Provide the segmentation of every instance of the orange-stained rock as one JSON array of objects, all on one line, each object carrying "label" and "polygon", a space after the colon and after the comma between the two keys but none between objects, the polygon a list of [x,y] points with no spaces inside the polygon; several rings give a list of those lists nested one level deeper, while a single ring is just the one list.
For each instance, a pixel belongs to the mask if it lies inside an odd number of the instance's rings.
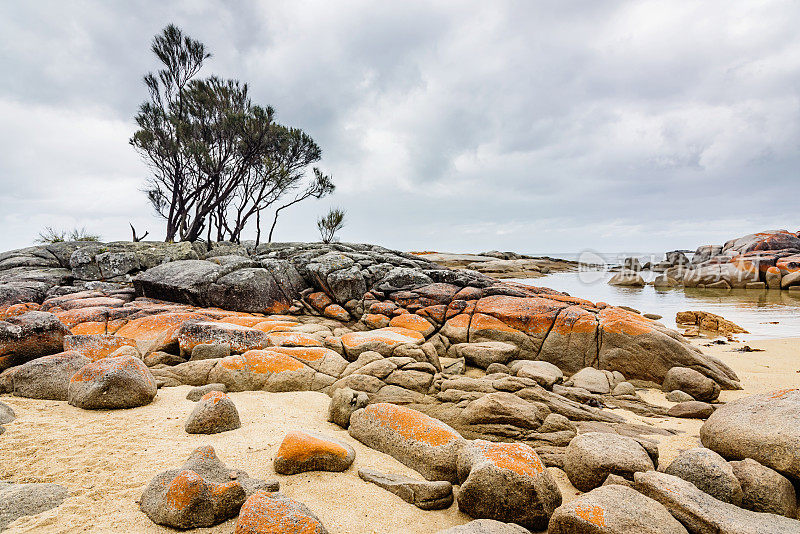
[{"label": "orange-stained rock", "polygon": [[346,322],[351,319],[350,315],[345,308],[337,304],[330,304],[324,309],[323,314],[327,317],[339,321]]},{"label": "orange-stained rock", "polygon": [[63,309],[67,309],[63,304],[69,301],[81,299],[103,297],[103,293],[96,291],[87,290],[60,296],[48,298],[42,303],[41,308],[42,310],[47,311],[57,307]]},{"label": "orange-stained rock", "polygon": [[267,335],[267,337],[271,346],[287,346],[304,347],[323,346],[323,343],[316,337],[307,333],[297,332],[273,332]]},{"label": "orange-stained rock", "polygon": [[385,302],[377,302],[369,306],[369,312],[373,314],[377,314],[389,316],[399,307],[391,302],[387,301]]},{"label": "orange-stained rock", "polygon": [[599,338],[601,342],[597,367],[600,369],[623,372],[627,378],[650,380],[657,383],[662,383],[668,371],[673,367],[688,367],[696,370],[710,378],[726,389],[740,389],[738,378],[731,368],[718,359],[704,355],[699,349],[689,345],[681,335],[655,321],[646,318],[639,314],[614,307],[606,307],[598,313]]},{"label": "orange-stained rock", "polygon": [[295,321],[278,320],[266,319],[262,318],[261,322],[256,323],[253,327],[255,329],[266,333],[286,331],[301,324]]},{"label": "orange-stained rock", "polygon": [[456,430],[439,420],[407,407],[385,403],[375,403],[353,413],[350,419],[349,432],[351,436],[372,448],[390,455],[418,472],[428,480],[444,480],[452,482],[457,481],[456,464],[456,455],[459,448],[464,444],[464,440]]},{"label": "orange-stained rock", "polygon": [[316,516],[303,504],[277,493],[262,492],[256,493],[247,499],[241,510],[236,526],[236,534],[327,534],[327,531]]},{"label": "orange-stained rock", "polygon": [[315,292],[308,295],[305,299],[314,309],[321,313],[329,306],[334,303],[332,299],[324,292]]},{"label": "orange-stained rock", "polygon": [[219,362],[221,366],[230,370],[247,371],[252,373],[263,374],[279,373],[287,371],[293,371],[300,370],[305,366],[293,358],[276,351],[266,349],[264,350],[251,350],[239,355],[232,356],[224,358]]},{"label": "orange-stained rock", "polygon": [[8,368],[24,363],[40,356],[57,353],[63,350],[64,337],[71,333],[52,313],[37,311],[30,311],[19,315],[7,317],[5,321],[0,321],[0,372]]},{"label": "orange-stained rock", "polygon": [[41,309],[41,307],[38,303],[30,302],[24,303],[14,304],[4,308],[0,309],[0,320],[5,320],[6,318],[24,314],[30,311],[37,311]]},{"label": "orange-stained rock", "polygon": [[188,459],[180,469],[173,469],[160,473],[149,482],[142,495],[140,502],[141,510],[155,523],[181,529],[204,527],[210,527],[236,516],[247,497],[258,491],[278,491],[278,482],[251,479],[245,471],[229,468],[218,459],[213,448],[208,445],[194,450]]},{"label": "orange-stained rock", "polygon": [[532,447],[522,443],[495,443],[482,440],[476,440],[461,448],[458,454],[458,473],[461,486],[457,496],[458,508],[472,517],[492,519],[503,522],[516,523],[534,531],[546,529],[549,518],[562,501],[562,495],[555,480]]},{"label": "orange-stained rock", "polygon": [[496,295],[482,298],[476,304],[474,312],[494,317],[509,327],[522,332],[528,335],[543,338],[551,328],[559,311],[567,306],[566,304],[543,298],[525,298]]},{"label": "orange-stained rock", "polygon": [[84,355],[93,361],[104,358],[110,355],[118,349],[124,346],[131,346],[136,348],[136,341],[121,336],[100,334],[98,335],[72,335],[64,337],[64,351],[76,351]]},{"label": "orange-stained rock", "polygon": [[249,350],[259,349],[268,345],[267,335],[263,332],[256,329],[229,323],[206,321],[184,322],[178,330],[178,341],[182,355],[188,355],[196,345],[214,343],[229,343],[232,352],[242,353]]},{"label": "orange-stained rock", "polygon": [[598,357],[598,325],[597,314],[589,312],[579,306],[570,306],[559,313],[550,332],[545,339],[536,359],[547,361],[555,365],[568,374],[572,374],[588,366],[596,366]]},{"label": "orange-stained rock", "polygon": [[378,329],[383,328],[389,326],[390,320],[386,315],[369,313],[370,314],[365,314],[362,318],[362,320],[366,325],[372,329]]},{"label": "orange-stained rock", "polygon": [[268,350],[281,353],[292,357],[318,372],[323,373],[332,377],[339,377],[348,365],[348,361],[346,360],[337,352],[328,348],[318,347],[272,347]]},{"label": "orange-stained rock", "polygon": [[133,319],[114,332],[118,336],[136,340],[139,351],[143,354],[158,351],[169,351],[178,352],[178,329],[184,322],[194,320],[199,321],[208,319],[205,315],[193,312],[169,312]]},{"label": "orange-stained rock", "polygon": [[156,395],[157,391],[155,380],[149,370],[141,360],[128,356],[120,356],[100,359],[83,367],[71,377],[68,392],[68,400],[70,404],[85,409],[107,409],[130,408],[149,404]]},{"label": "orange-stained rock", "polygon": [[441,325],[445,321],[445,317],[447,310],[447,306],[443,305],[434,305],[425,307],[417,311],[416,314],[429,319],[437,325]]},{"label": "orange-stained rock", "polygon": [[418,315],[414,314],[404,314],[391,319],[390,324],[391,327],[405,328],[406,329],[418,332],[426,337],[435,332],[435,329],[429,321]]},{"label": "orange-stained rock", "polygon": [[440,334],[449,339],[451,343],[464,343],[468,342],[470,324],[472,319],[471,315],[467,314],[457,314],[448,319],[440,330]]},{"label": "orange-stained rock", "polygon": [[[276,392],[291,391],[320,390],[334,381],[332,377],[323,380],[324,375],[317,373],[314,369],[295,358],[277,350],[282,348],[277,347],[274,349],[252,350],[240,355],[234,355],[221,359],[211,369],[206,371],[205,383],[215,382],[224,384],[229,391],[256,391],[260,390]],[[174,367],[172,372],[180,372],[182,367],[195,362]]]},{"label": "orange-stained rock", "polygon": [[78,308],[57,312],[55,314],[63,324],[70,328],[85,322],[104,322],[108,320],[111,308],[104,306],[92,307]]},{"label": "orange-stained rock", "polygon": [[375,351],[385,356],[390,356],[395,347],[402,344],[421,344],[425,341],[425,337],[418,332],[404,328],[390,327],[364,332],[352,332],[342,335],[341,339],[348,358],[355,359],[362,353],[370,350]]},{"label": "orange-stained rock", "polygon": [[218,391],[212,391],[207,393],[201,398],[188,418],[185,427],[185,431],[190,434],[214,434],[234,430],[241,427],[239,413],[234,403],[225,393]]},{"label": "orange-stained rock", "polygon": [[274,461],[275,471],[281,474],[289,475],[309,471],[331,471],[338,472],[347,470],[355,459],[355,451],[350,445],[342,441],[317,434],[298,431],[292,431],[285,436],[279,448]]},{"label": "orange-stained rock", "polygon": [[265,321],[265,318],[262,316],[240,315],[232,315],[219,319],[220,322],[234,324],[247,327],[253,327],[260,323]]}]

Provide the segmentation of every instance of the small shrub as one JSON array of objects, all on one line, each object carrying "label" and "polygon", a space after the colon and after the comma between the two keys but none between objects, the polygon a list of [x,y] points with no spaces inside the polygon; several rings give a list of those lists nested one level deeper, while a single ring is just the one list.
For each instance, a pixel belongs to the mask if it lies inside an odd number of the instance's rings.
[{"label": "small shrub", "polygon": [[46,244],[70,241],[78,241],[99,242],[101,238],[100,235],[88,233],[85,227],[79,229],[75,228],[68,232],[65,230],[57,230],[49,226],[40,232],[36,242]]},{"label": "small shrub", "polygon": [[342,229],[345,224],[345,211],[338,208],[330,210],[326,216],[318,218],[317,224],[323,243],[329,243],[334,240],[336,232]]}]

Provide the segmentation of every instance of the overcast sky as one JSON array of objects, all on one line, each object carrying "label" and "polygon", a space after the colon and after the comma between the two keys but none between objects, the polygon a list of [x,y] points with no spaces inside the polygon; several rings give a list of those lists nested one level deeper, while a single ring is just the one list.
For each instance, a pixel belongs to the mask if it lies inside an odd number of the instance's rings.
[{"label": "overcast sky", "polygon": [[305,129],[323,147],[323,167],[335,177],[336,195],[292,209],[277,223],[276,240],[317,240],[315,218],[334,205],[347,209],[348,220],[341,240],[376,243],[407,250],[474,251],[496,249],[530,252],[607,251],[653,251],[693,247],[771,228],[800,229],[798,211],[800,156],[800,1],[777,1],[455,1],[139,1],[37,1],[0,3],[0,250],[30,245],[42,227],[85,227],[109,240],[129,238],[128,222],[160,239],[164,228],[140,191],[148,171],[128,143],[137,106],[148,96],[140,78],[158,66],[148,47],[153,36],[172,21],[214,53],[202,72],[248,81],[255,102],[274,106],[280,122]]}]

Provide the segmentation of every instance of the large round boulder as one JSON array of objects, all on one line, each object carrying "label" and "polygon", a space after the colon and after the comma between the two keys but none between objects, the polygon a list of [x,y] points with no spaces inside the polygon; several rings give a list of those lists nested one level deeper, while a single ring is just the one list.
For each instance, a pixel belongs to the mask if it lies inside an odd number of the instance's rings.
[{"label": "large round boulder", "polygon": [[713,401],[719,396],[720,390],[720,386],[715,382],[701,373],[693,369],[684,367],[673,367],[667,372],[662,385],[662,389],[666,392],[677,390],[683,391],[690,394],[695,400],[709,402]]},{"label": "large round boulder", "polygon": [[495,443],[482,440],[476,440],[461,448],[458,454],[458,472],[460,487],[457,497],[459,509],[472,517],[516,523],[533,530],[545,529],[552,513],[562,503],[562,496],[555,480],[531,446],[521,443]]},{"label": "large round boulder", "polygon": [[67,400],[70,381],[73,375],[90,362],[89,358],[75,351],[69,351],[62,353],[41,357],[7,370],[0,374],[0,391],[5,390],[10,392],[17,396],[38,399]]},{"label": "large round boulder", "polygon": [[564,454],[564,469],[571,483],[581,491],[587,492],[602,485],[609,474],[619,475],[628,480],[632,480],[634,472],[654,470],[654,461],[649,452],[640,442],[633,438],[612,433],[594,432],[588,432],[577,436],[569,443]]},{"label": "large round boulder", "polygon": [[797,518],[797,503],[796,492],[793,485],[788,479],[772,469],[762,465],[754,460],[748,458],[741,461],[735,461],[729,462],[734,474],[740,483],[743,490],[742,507],[756,512],[769,513],[781,515],[791,518]]},{"label": "large round boulder", "polygon": [[740,460],[751,458],[766,466],[794,479],[800,479],[800,389],[786,389],[768,393],[752,395],[729,402],[716,409],[700,429],[701,442],[706,447],[715,451],[728,460]]},{"label": "large round boulder", "polygon": [[719,500],[739,506],[742,502],[742,488],[740,482],[734,474],[732,467],[720,455],[709,449],[703,448],[694,448],[681,451],[678,455],[664,471],[665,473],[679,477],[694,484],[698,488]]},{"label": "large round boulder", "polygon": [[71,377],[68,389],[68,403],[83,409],[108,409],[131,408],[150,404],[157,394],[156,382],[149,370],[141,360],[128,356],[120,356],[102,359],[84,366]]}]

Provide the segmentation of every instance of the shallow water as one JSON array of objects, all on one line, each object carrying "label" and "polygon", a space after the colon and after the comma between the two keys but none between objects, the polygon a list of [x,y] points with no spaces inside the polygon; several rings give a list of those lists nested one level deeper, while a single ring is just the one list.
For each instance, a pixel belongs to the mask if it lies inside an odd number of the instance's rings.
[{"label": "shallow water", "polygon": [[[654,313],[664,316],[660,321],[670,328],[676,328],[675,317],[677,312],[692,310],[711,312],[730,320],[749,331],[750,335],[737,336],[742,339],[800,337],[800,296],[797,292],[758,290],[732,290],[728,291],[688,288],[657,290],[650,286],[642,288],[619,287],[606,284],[613,273],[595,272],[556,273],[535,279],[519,279],[515,281],[530,285],[553,288],[594,302],[602,301],[614,305],[625,305],[647,313]],[[642,272],[644,279],[652,280],[654,273]]]}]

